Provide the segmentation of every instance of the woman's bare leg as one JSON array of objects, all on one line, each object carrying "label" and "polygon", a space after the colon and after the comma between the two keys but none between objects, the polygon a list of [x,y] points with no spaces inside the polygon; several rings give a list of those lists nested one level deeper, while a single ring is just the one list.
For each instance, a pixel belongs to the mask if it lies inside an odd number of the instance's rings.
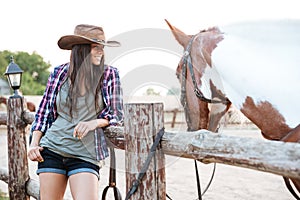
[{"label": "woman's bare leg", "polygon": [[87,200],[85,199],[94,200],[98,200],[98,183],[99,185],[98,177],[95,175],[91,173],[85,172],[81,172],[83,173],[78,173],[70,176],[69,179],[70,188],[72,196],[74,200]]},{"label": "woman's bare leg", "polygon": [[40,196],[41,200],[61,200],[63,199],[67,184],[67,180],[68,180],[66,176],[61,174],[53,173],[41,173],[39,174],[40,186]]}]

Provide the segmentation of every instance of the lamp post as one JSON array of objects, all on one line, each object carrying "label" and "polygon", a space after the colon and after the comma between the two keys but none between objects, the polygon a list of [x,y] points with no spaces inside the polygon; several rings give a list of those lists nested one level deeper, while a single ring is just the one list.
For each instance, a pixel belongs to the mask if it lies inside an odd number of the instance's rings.
[{"label": "lamp post", "polygon": [[13,96],[10,96],[7,103],[7,129],[8,165],[9,177],[8,181],[9,195],[9,200],[29,200],[30,196],[26,192],[26,184],[29,179],[29,170],[28,165],[25,129],[27,125],[24,121],[22,117],[24,113],[23,104],[25,98],[18,94],[18,90],[21,85],[21,80],[23,71],[20,68],[14,61],[11,55],[10,63],[7,67],[5,74],[3,74],[7,76],[10,86],[14,91]]},{"label": "lamp post", "polygon": [[13,56],[11,56],[9,65],[7,67],[6,71],[4,75],[6,75],[8,79],[10,87],[14,90],[14,95],[9,98],[19,98],[21,97],[18,92],[18,90],[21,86],[21,82],[23,70],[15,63],[14,62]]}]

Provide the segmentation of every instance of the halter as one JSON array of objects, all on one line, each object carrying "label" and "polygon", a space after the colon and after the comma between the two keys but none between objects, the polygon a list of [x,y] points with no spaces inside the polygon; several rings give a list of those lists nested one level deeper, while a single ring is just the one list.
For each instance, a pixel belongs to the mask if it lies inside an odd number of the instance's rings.
[{"label": "halter", "polygon": [[[192,80],[194,87],[194,92],[197,97],[202,101],[208,103],[222,103],[227,105],[230,102],[226,97],[225,100],[218,100],[210,99],[206,98],[198,87],[197,84],[191,60],[190,51],[191,53],[191,47],[196,35],[193,35],[188,44],[186,50],[185,48],[184,54],[182,58],[183,62],[182,73],[181,96],[181,103],[186,110],[185,115],[188,124],[189,124],[191,120],[189,114],[188,116],[189,109],[187,105],[186,96],[186,88],[187,68],[187,63],[189,68],[189,69]],[[216,163],[214,163],[214,166],[212,175],[209,182],[203,192],[201,192],[200,181],[196,159],[194,161],[196,173],[197,186],[198,194],[198,200],[202,200],[202,197],[206,192],[210,186],[212,182],[215,173],[216,167]]]},{"label": "halter", "polygon": [[194,35],[190,40],[188,44],[186,50],[185,48],[184,54],[182,58],[183,59],[182,76],[182,81],[183,83],[181,89],[181,102],[184,103],[185,99],[184,95],[186,94],[186,81],[187,69],[187,65],[188,65],[190,73],[194,87],[194,92],[197,97],[202,101],[209,103],[220,103],[227,104],[230,102],[226,97],[225,100],[220,100],[210,99],[206,98],[198,87],[197,82],[195,78],[195,75],[192,63],[191,54],[190,56],[192,44],[196,35]]}]

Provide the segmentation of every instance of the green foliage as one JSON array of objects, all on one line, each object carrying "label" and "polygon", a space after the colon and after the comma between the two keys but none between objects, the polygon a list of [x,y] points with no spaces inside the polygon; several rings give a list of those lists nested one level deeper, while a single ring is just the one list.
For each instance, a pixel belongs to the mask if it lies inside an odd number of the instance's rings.
[{"label": "green foliage", "polygon": [[180,92],[180,88],[177,88],[173,87],[169,89],[167,93],[167,95],[180,95],[181,91]]},{"label": "green foliage", "polygon": [[160,96],[160,92],[156,92],[154,89],[149,87],[146,91],[147,92],[143,95],[149,96],[153,95],[156,96]]},{"label": "green foliage", "polygon": [[2,196],[4,197],[0,196],[0,200],[9,200],[9,197],[8,197]]},{"label": "green foliage", "polygon": [[6,60],[4,56],[3,57],[1,52],[0,55],[0,73],[2,77],[4,73],[5,73],[7,65],[8,65],[8,61]]},{"label": "green foliage", "polygon": [[0,190],[0,200],[9,200],[9,197],[6,196],[8,195]]},{"label": "green foliage", "polygon": [[10,56],[14,56],[14,62],[19,65],[20,68],[24,71],[22,75],[22,84],[20,89],[23,95],[42,95],[46,86],[47,80],[50,73],[49,70],[51,66],[50,63],[44,62],[43,58],[35,52],[31,54],[24,52],[11,52],[6,50],[1,52],[0,53],[0,73],[3,80],[7,81],[7,79],[4,75],[6,68],[9,64],[10,60]]}]

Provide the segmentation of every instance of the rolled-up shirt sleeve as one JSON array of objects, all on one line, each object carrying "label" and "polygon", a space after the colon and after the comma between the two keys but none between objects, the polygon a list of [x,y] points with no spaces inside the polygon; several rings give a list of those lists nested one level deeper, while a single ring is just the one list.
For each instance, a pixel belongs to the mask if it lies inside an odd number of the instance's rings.
[{"label": "rolled-up shirt sleeve", "polygon": [[110,66],[106,66],[106,68],[103,75],[104,75],[103,82],[102,93],[105,106],[103,110],[99,114],[98,118],[103,118],[109,120],[109,124],[112,125],[122,125],[123,121],[123,97],[120,79],[119,74],[119,72],[117,68]]}]

